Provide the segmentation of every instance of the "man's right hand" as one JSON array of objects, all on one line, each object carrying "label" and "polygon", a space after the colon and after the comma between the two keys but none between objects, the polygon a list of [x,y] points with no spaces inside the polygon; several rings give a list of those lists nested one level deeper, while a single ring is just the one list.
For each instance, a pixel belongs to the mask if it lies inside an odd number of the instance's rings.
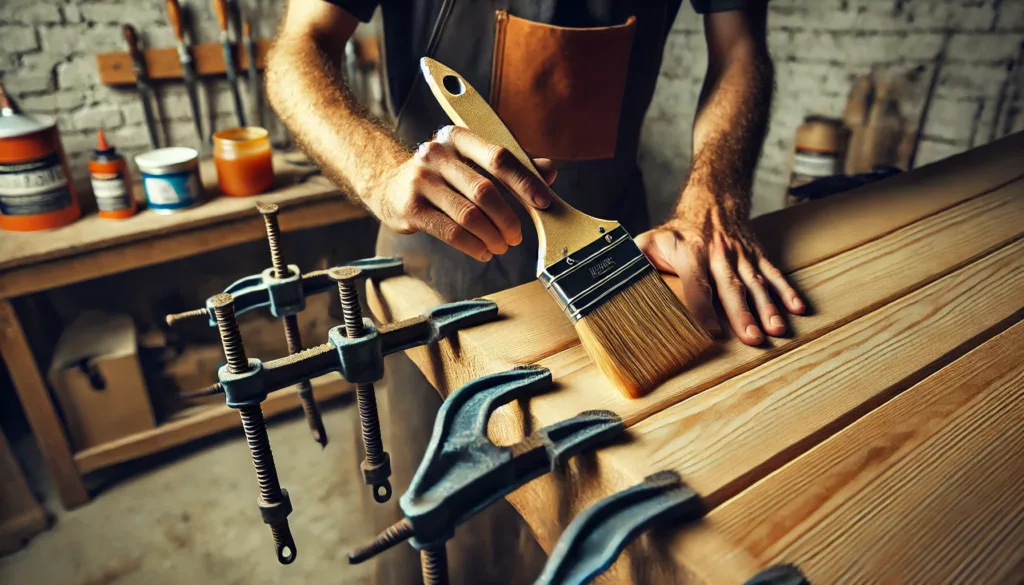
[{"label": "man's right hand", "polygon": [[364,201],[383,224],[400,234],[428,233],[478,260],[486,262],[495,254],[502,254],[522,241],[520,220],[492,181],[476,169],[482,169],[505,185],[522,203],[542,210],[550,204],[552,193],[549,186],[556,176],[553,164],[548,159],[535,159],[534,163],[543,176],[543,181],[525,167],[512,153],[477,136],[466,129],[450,126],[442,129],[432,141],[421,144],[414,155],[403,163],[383,173],[378,183],[365,194]]}]

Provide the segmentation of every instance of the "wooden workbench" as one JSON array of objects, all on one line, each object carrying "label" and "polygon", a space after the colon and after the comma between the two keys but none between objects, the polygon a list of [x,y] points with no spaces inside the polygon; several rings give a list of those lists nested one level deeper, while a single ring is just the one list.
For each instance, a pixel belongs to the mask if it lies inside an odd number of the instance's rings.
[{"label": "wooden workbench", "polygon": [[[0,349],[29,422],[65,507],[73,507],[89,500],[81,477],[85,473],[165,449],[239,424],[238,415],[223,405],[195,408],[154,429],[73,453],[39,367],[34,357],[12,300],[16,297],[265,238],[264,221],[252,208],[257,200],[279,204],[281,211],[279,217],[283,232],[318,227],[366,216],[366,211],[348,202],[327,179],[312,175],[310,166],[290,163],[283,155],[274,155],[275,185],[273,192],[253,198],[216,197],[216,175],[210,160],[205,161],[200,171],[209,199],[206,203],[169,216],[146,211],[124,221],[104,220],[93,213],[65,227],[43,232],[20,233],[0,231]],[[264,402],[264,409],[270,416],[299,406],[294,392],[278,392]],[[338,376],[317,383],[316,396],[324,399],[350,389]],[[136,195],[141,195],[141,187],[136,184]]]},{"label": "wooden workbench", "polygon": [[[550,367],[557,388],[524,404],[504,406],[491,420],[491,438],[508,445],[526,432],[590,409],[610,409],[621,415],[629,427],[623,443],[577,459],[565,471],[536,480],[508,496],[548,551],[574,515],[599,498],[636,484],[651,473],[671,468],[699,493],[710,511],[703,520],[630,547],[607,582],[742,583],[760,568],[782,561],[797,564],[813,583],[1020,583],[1024,578],[1024,326],[1019,321],[1024,310],[1024,134],[1017,134],[973,151],[855,191],[758,218],[754,224],[769,253],[804,296],[813,311],[790,319],[791,335],[754,348],[726,339],[696,364],[640,400],[624,399],[591,364],[569,324],[538,282],[493,294],[504,319],[465,331],[435,347],[410,350],[409,355],[444,396],[470,379],[525,363]],[[434,291],[408,276],[382,281],[370,291],[376,315],[385,321],[413,316],[439,301]]]}]

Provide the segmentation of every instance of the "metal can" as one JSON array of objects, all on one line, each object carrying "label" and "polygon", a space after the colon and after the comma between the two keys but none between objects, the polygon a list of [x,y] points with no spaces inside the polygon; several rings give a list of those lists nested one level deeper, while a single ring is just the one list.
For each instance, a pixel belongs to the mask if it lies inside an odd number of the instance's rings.
[{"label": "metal can", "polygon": [[32,231],[54,228],[68,224],[80,217],[80,209],[55,121],[50,117],[21,114],[0,85],[0,228],[15,231]]},{"label": "metal can", "polygon": [[203,200],[203,190],[198,168],[198,152],[194,149],[186,147],[165,147],[146,152],[136,156],[135,160],[140,172],[149,208],[158,213],[172,213],[193,206]]}]

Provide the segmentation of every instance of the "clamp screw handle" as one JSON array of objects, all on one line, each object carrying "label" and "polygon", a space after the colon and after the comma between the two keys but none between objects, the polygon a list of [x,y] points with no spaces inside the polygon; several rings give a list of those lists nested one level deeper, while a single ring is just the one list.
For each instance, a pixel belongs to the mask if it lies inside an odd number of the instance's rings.
[{"label": "clamp screw handle", "polygon": [[280,248],[280,228],[278,220],[279,206],[275,204],[261,202],[256,204],[256,209],[263,217],[266,229],[272,264],[277,278],[283,278],[288,275],[288,271],[283,261]]},{"label": "clamp screw handle", "polygon": [[421,565],[422,577],[424,585],[449,585],[448,575],[447,556],[445,547],[445,543],[440,543],[438,546],[426,548],[420,551],[421,557]]},{"label": "clamp screw handle", "polygon": [[370,544],[359,547],[350,552],[348,556],[349,564],[358,564],[370,559],[413,536],[414,530],[412,523],[406,517],[382,531]]},{"label": "clamp screw handle", "polygon": [[168,326],[173,326],[177,322],[183,320],[201,317],[208,318],[209,316],[207,309],[204,307],[201,308],[174,314],[169,314],[165,316],[165,321]]},{"label": "clamp screw handle", "polygon": [[209,302],[214,311],[214,315],[220,335],[229,371],[234,374],[245,373],[249,368],[248,361],[235,314],[233,297],[229,294],[221,293],[211,297]]},{"label": "clamp screw handle", "polygon": [[338,283],[339,294],[341,302],[347,337],[353,338],[362,336],[363,330],[361,306],[357,286],[357,280],[363,273],[361,269],[354,267],[337,267],[328,270],[328,277]]}]

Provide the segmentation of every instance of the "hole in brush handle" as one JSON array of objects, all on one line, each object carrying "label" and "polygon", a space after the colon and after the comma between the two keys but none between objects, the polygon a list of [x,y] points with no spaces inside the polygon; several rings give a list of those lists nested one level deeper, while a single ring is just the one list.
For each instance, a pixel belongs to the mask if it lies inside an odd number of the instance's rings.
[{"label": "hole in brush handle", "polygon": [[460,78],[449,73],[442,78],[442,85],[447,92],[454,96],[459,96],[466,92],[465,86]]}]

